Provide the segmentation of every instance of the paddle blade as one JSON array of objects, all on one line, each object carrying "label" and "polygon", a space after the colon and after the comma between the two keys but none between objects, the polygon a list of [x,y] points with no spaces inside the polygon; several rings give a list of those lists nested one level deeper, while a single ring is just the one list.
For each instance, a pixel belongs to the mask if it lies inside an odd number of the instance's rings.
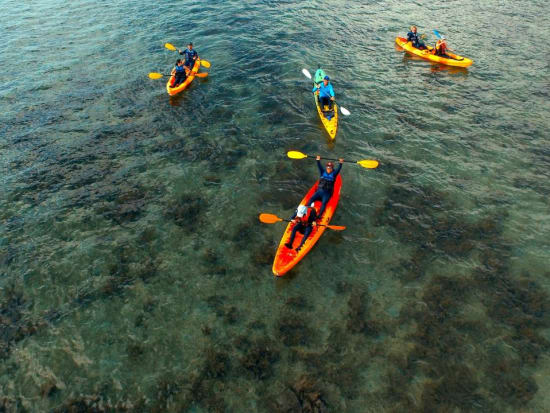
[{"label": "paddle blade", "polygon": [[312,79],[312,77],[310,73],[307,69],[303,68],[302,71],[302,72],[308,79]]},{"label": "paddle blade", "polygon": [[263,213],[262,212],[259,216],[259,219],[262,223],[271,224],[282,221],[282,219],[273,214]]},{"label": "paddle blade", "polygon": [[202,73],[196,73],[195,76],[200,78],[204,78],[208,76],[208,73],[206,72]]},{"label": "paddle blade", "polygon": [[151,72],[153,73],[149,73],[148,77],[151,79],[160,79],[164,76],[160,73],[159,73]]},{"label": "paddle blade", "polygon": [[327,228],[334,230],[339,231],[345,230],[347,228],[344,226],[328,225],[327,224]]},{"label": "paddle blade", "polygon": [[436,36],[436,38],[437,36],[440,40],[441,38],[442,37],[438,31],[434,29],[433,32]]},{"label": "paddle blade", "polygon": [[340,110],[343,115],[348,116],[351,114],[347,109],[341,106],[340,105]]},{"label": "paddle blade", "polygon": [[206,68],[210,68],[211,67],[211,63],[209,61],[201,59],[200,62],[202,66]]},{"label": "paddle blade", "polygon": [[374,160],[360,160],[362,161],[357,161],[357,165],[358,164],[363,167],[369,169],[374,169],[378,167],[379,163],[378,161]]},{"label": "paddle blade", "polygon": [[287,151],[287,156],[292,159],[302,159],[307,158],[308,155],[302,153],[298,151],[289,151],[288,153]]},{"label": "paddle blade", "polygon": [[165,43],[164,47],[172,51],[176,51],[178,49],[175,46],[169,43]]}]

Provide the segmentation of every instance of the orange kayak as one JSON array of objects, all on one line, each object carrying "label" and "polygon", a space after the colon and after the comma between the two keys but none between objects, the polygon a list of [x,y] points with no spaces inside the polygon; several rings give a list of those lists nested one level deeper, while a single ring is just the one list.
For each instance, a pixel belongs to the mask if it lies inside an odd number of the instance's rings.
[{"label": "orange kayak", "polygon": [[[182,91],[187,88],[187,87],[193,80],[200,67],[200,59],[197,59],[194,64],[193,68],[183,83],[181,83],[178,87],[174,88],[170,87],[175,78],[174,74],[171,75],[166,85],[167,92],[170,96],[174,96]],[[174,73],[174,71],[171,72]]]},{"label": "orange kayak", "polygon": [[[299,252],[294,250],[301,242],[304,235],[297,231],[293,244],[293,249],[289,249],[283,245],[289,241],[292,229],[294,224],[289,223],[286,228],[277,250],[272,269],[275,276],[282,276],[290,270],[308,254],[324,232],[326,228],[325,226],[315,226]],[[319,224],[325,225],[329,224],[339,201],[342,181],[339,173],[334,184],[333,194],[327,204],[325,211]],[[303,206],[315,192],[320,181],[317,181],[300,202]],[[315,201],[315,209],[319,211],[321,205],[321,201]]]},{"label": "orange kayak", "polygon": [[443,64],[450,66],[461,67],[467,67],[473,64],[473,61],[470,59],[447,51],[447,55],[451,57],[450,59],[432,54],[433,47],[427,46],[427,51],[426,49],[422,50],[412,46],[412,42],[408,42],[406,38],[400,37],[396,37],[395,42],[401,47],[405,50],[410,53],[431,61]]}]

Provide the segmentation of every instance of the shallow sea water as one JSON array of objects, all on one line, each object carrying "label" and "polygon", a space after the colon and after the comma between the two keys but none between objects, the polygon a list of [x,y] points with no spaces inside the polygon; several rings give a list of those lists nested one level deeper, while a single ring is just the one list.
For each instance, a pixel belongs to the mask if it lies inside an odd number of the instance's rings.
[{"label": "shallow sea water", "polygon": [[[0,50],[0,403],[8,411],[352,412],[550,411],[549,165],[548,122],[550,86],[548,46],[533,39],[550,38],[547,2],[447,2],[418,3],[384,2],[207,1],[146,2],[38,1],[28,4],[6,0],[0,13],[3,41]],[[349,159],[378,159],[382,165],[375,171],[344,165],[342,197],[332,223],[348,226],[345,232],[326,232],[313,251],[285,278],[273,279],[270,266],[284,226],[259,224],[257,214],[264,211],[287,217],[317,177],[315,163],[285,158],[287,149]],[[475,62],[469,70],[446,68],[405,55],[393,41],[414,23],[434,41],[431,28],[445,33],[452,47]],[[208,79],[197,79],[181,96],[169,98],[163,80],[148,80],[148,71],[167,72],[178,56],[162,47],[166,41],[182,47],[189,40],[212,65]],[[303,67],[313,72],[319,63],[332,78],[339,102],[353,113],[342,119],[335,143],[329,142],[316,113]]]}]

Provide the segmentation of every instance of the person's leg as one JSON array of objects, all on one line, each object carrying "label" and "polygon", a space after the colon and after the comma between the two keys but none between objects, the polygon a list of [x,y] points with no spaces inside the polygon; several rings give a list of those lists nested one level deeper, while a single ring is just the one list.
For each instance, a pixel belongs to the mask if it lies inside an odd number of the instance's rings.
[{"label": "person's leg", "polygon": [[296,251],[298,251],[300,250],[307,239],[312,231],[312,227],[311,226],[307,226],[304,232],[304,235],[300,244],[296,249]]},{"label": "person's leg", "polygon": [[330,100],[328,97],[321,97],[319,98],[320,102],[321,110],[324,111],[324,107],[329,104]]},{"label": "person's leg", "polygon": [[178,86],[180,84],[184,81],[184,78],[183,73],[177,73],[175,77],[174,87]]},{"label": "person's leg", "polygon": [[311,205],[311,203],[319,200],[322,200],[323,192],[325,192],[321,190],[317,190],[312,196],[306,203],[306,207],[307,206]]},{"label": "person's leg", "polygon": [[296,223],[298,224],[295,224],[292,230],[291,235],[289,241],[284,245],[288,248],[291,249],[297,231],[303,232],[302,226],[300,223]]},{"label": "person's leg", "polygon": [[326,191],[323,191],[322,198],[322,205],[319,212],[319,218],[322,218],[322,216],[325,210],[326,206],[326,205],[330,199],[332,194]]}]

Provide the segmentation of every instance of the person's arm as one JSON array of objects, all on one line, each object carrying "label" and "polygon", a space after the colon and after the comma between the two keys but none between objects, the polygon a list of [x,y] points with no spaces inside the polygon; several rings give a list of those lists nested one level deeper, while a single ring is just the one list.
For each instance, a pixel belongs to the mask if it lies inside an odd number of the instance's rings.
[{"label": "person's arm", "polygon": [[343,165],[344,160],[341,157],[339,160],[339,164],[335,171],[335,177],[339,174],[341,169]]},{"label": "person's arm", "polygon": [[315,93],[318,89],[319,91],[319,86],[314,86],[312,90],[312,93]]},{"label": "person's arm", "polygon": [[296,218],[297,214],[297,209],[296,209],[293,214],[290,218],[290,219],[293,223],[295,218]]},{"label": "person's arm", "polygon": [[322,175],[324,171],[324,170],[320,161],[320,156],[317,156],[316,161],[317,161],[317,165],[320,172],[320,175]]}]

